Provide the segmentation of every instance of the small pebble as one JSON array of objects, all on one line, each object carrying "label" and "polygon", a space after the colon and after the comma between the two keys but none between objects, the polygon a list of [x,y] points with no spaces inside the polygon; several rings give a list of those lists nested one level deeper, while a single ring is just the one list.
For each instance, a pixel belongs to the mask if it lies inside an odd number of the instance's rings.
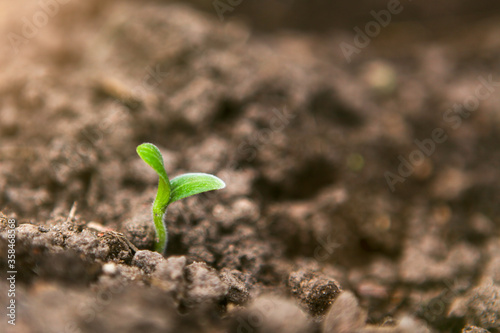
[{"label": "small pebble", "polygon": [[115,263],[110,262],[103,265],[102,269],[104,274],[112,276],[116,275],[118,271]]}]

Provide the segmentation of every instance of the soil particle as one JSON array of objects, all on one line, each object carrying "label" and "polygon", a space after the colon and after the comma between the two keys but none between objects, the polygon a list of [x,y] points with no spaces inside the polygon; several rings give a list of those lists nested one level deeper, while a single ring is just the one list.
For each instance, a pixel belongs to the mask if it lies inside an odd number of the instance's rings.
[{"label": "soil particle", "polygon": [[500,238],[493,238],[485,245],[486,251],[485,250],[487,259],[485,267],[483,273],[481,277],[481,282],[486,283],[492,283],[496,285],[500,285]]},{"label": "soil particle", "polygon": [[474,272],[474,268],[478,265],[481,256],[480,251],[466,243],[461,243],[453,246],[447,251],[435,251],[442,246],[436,243],[440,241],[437,237],[427,236],[418,243],[413,243],[405,249],[403,256],[401,260],[400,269],[401,278],[410,283],[419,283],[428,282],[432,280],[436,281],[445,280],[451,281],[457,276]]},{"label": "soil particle", "polygon": [[490,331],[486,330],[486,329],[471,325],[467,325],[469,326],[464,327],[462,331],[462,333],[490,333]]},{"label": "soil particle", "polygon": [[392,326],[382,326],[368,325],[361,329],[355,332],[362,333],[430,333],[431,331],[424,323],[412,317],[406,316],[398,320],[396,325]]},{"label": "soil particle", "polygon": [[31,243],[35,245],[37,245],[37,243],[45,244],[44,240],[40,242],[41,241],[36,241],[34,240],[42,235],[42,234],[36,225],[25,223],[27,224],[22,224],[17,227],[16,229],[17,239],[22,242]]},{"label": "soil particle", "polygon": [[222,281],[229,286],[229,289],[225,299],[229,302],[236,304],[243,304],[249,299],[250,295],[250,289],[252,285],[250,281],[251,277],[249,274],[245,274],[237,270],[231,270],[224,268],[221,272],[220,276]]},{"label": "soil particle", "polygon": [[141,250],[136,252],[132,260],[132,265],[136,266],[141,269],[147,274],[150,274],[155,271],[157,265],[165,260],[162,254],[146,250]]},{"label": "soil particle", "polygon": [[195,245],[191,247],[190,247],[188,251],[188,253],[189,257],[193,260],[199,261],[203,261],[207,263],[212,264],[215,262],[215,257],[211,252],[207,251],[206,247],[201,245]]},{"label": "soil particle", "polygon": [[355,296],[351,292],[347,291],[341,293],[327,312],[322,325],[322,333],[350,333],[355,332],[365,326],[367,316],[364,310],[362,310]]},{"label": "soil particle", "polygon": [[111,276],[113,276],[117,274],[118,272],[117,266],[116,264],[111,262],[112,263],[107,263],[103,265],[102,270],[104,275],[105,274]]},{"label": "soil particle", "polygon": [[195,262],[185,268],[185,274],[187,283],[188,283],[183,304],[185,306],[189,308],[197,304],[206,303],[211,303],[220,301],[225,297],[230,287],[220,279],[218,272],[212,268],[208,267],[206,263],[201,263]]},{"label": "soil particle", "polygon": [[324,314],[339,294],[341,290],[338,282],[330,278],[311,272],[301,271],[300,271],[290,273],[288,281],[288,285],[293,295],[297,298],[310,314],[316,316]]},{"label": "soil particle", "polygon": [[[57,247],[48,247],[39,242],[30,242],[25,240],[38,232],[38,228],[35,225],[27,225],[21,229],[22,238],[17,240],[16,249],[16,261],[18,274],[18,280],[27,283],[31,283],[33,279],[38,278],[48,281],[55,280],[62,284],[71,285],[86,285],[91,282],[96,280],[100,273],[101,269],[100,263],[86,257],[80,252],[75,251],[71,249],[64,250]],[[7,254],[7,238],[0,237],[0,250]]]},{"label": "soil particle", "polygon": [[183,297],[186,286],[184,270],[186,266],[186,257],[182,256],[181,257],[171,256],[166,260],[159,263],[151,276],[151,284],[157,288],[167,293],[173,300],[177,307]]},{"label": "soil particle", "polygon": [[232,203],[230,207],[227,207],[223,205],[217,205],[213,208],[212,212],[215,219],[220,225],[223,230],[230,230],[234,228],[234,226],[240,223],[255,223],[259,219],[260,215],[260,210],[256,203],[252,201],[245,198],[241,198]]},{"label": "soil particle", "polygon": [[98,282],[90,287],[99,294],[101,292],[105,294],[110,292],[113,293],[117,292],[134,285],[140,286],[144,286],[150,282],[143,271],[136,267],[123,264],[118,264],[113,262],[105,263],[106,269],[109,271],[99,276]]},{"label": "soil particle", "polygon": [[9,227],[8,224],[8,217],[5,215],[0,210],[0,232],[4,232]]},{"label": "soil particle", "polygon": [[407,333],[429,333],[432,331],[431,330],[424,321],[415,318],[411,316],[405,315],[400,320],[399,318],[397,327],[394,329],[394,333],[398,332]]},{"label": "soil particle", "polygon": [[360,333],[430,333],[431,331],[424,322],[409,316],[404,316],[397,320],[389,324],[380,326],[376,325],[365,325],[367,318],[367,314],[360,306],[355,296],[351,292],[347,291],[341,293],[337,298],[326,315],[322,324],[322,333],[351,333],[355,332]]},{"label": "soil particle", "polygon": [[489,285],[485,286],[481,286],[476,288],[471,291],[467,303],[467,311],[466,315],[467,321],[471,324],[488,329],[498,329],[500,326],[500,287],[495,285]]},{"label": "soil particle", "polygon": [[[145,261],[150,263],[147,268],[152,272],[151,277],[151,284],[164,291],[170,294],[179,306],[182,311],[193,308],[197,305],[202,304],[208,304],[221,302],[226,296],[231,287],[233,290],[233,295],[238,293],[234,291],[243,286],[237,282],[236,277],[231,280],[232,285],[225,282],[230,279],[221,279],[217,271],[203,263],[195,262],[189,265],[186,264],[186,257],[170,257],[166,260],[158,256],[151,255],[145,251],[139,251],[139,257],[146,257]],[[156,270],[152,270],[153,264],[156,265]],[[244,285],[241,293],[247,289]]]},{"label": "soil particle", "polygon": [[138,249],[147,250],[152,250],[154,247],[156,234],[152,220],[151,213],[151,209],[148,205],[148,211],[140,211],[143,213],[133,218],[135,219],[128,220],[123,224],[122,228],[124,236],[132,242]]},{"label": "soil particle", "polygon": [[278,332],[291,333],[314,332],[314,324],[308,320],[306,315],[302,311],[295,303],[290,300],[281,298],[274,296],[264,295],[255,299],[248,307],[234,311],[231,321],[230,327],[230,332],[238,332],[273,333]]},{"label": "soil particle", "polygon": [[271,243],[259,240],[255,230],[256,229],[243,225],[236,227],[233,233],[221,239],[218,243],[213,245],[213,248],[223,256],[218,265],[221,268],[226,267],[226,268],[239,270],[243,272],[247,272],[255,276],[259,275],[265,269],[267,260],[272,256],[279,256],[280,252],[278,247],[273,247]]},{"label": "soil particle", "polygon": [[391,295],[394,283],[398,280],[396,265],[392,262],[383,257],[374,258],[370,265],[351,269],[348,275],[348,282],[345,283],[345,286],[350,286],[362,300],[361,305],[365,308],[369,309],[370,313],[370,320],[382,321],[385,316],[384,312],[379,312],[378,309],[390,302]]},{"label": "soil particle", "polygon": [[99,246],[107,246],[109,250],[108,254],[106,259],[116,260],[120,262],[125,262],[130,263],[137,249],[125,238],[123,234],[116,232],[106,232],[99,236],[101,241]]}]

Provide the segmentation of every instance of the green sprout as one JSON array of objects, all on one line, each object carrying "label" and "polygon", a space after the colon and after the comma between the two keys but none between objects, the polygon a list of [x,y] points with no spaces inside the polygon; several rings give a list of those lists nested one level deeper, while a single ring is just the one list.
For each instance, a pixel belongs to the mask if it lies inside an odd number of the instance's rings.
[{"label": "green sprout", "polygon": [[225,183],[217,177],[206,173],[188,173],[175,177],[170,181],[166,173],[162,156],[158,148],[154,145],[150,143],[143,143],[137,147],[137,153],[142,159],[146,163],[155,170],[159,177],[158,191],[153,204],[153,218],[156,231],[156,237],[155,250],[160,253],[164,253],[167,246],[168,237],[166,227],[164,223],[164,216],[166,213],[168,205],[179,200],[190,196],[208,191],[221,189],[225,187]]}]

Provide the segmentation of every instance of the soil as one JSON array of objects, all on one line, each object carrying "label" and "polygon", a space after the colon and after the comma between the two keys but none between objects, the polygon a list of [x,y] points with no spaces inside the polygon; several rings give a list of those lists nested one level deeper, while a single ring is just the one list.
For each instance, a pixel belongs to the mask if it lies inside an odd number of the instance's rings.
[{"label": "soil", "polygon": [[[257,33],[235,19],[220,23],[216,15],[199,12],[185,5],[156,2],[93,1],[60,3],[44,27],[28,31],[25,25],[42,11],[38,2],[0,4],[0,30],[3,37],[13,32],[23,37],[19,43],[4,42],[0,80],[0,271],[12,270],[8,261],[9,232],[15,219],[15,297],[8,296],[13,281],[0,279],[1,332],[500,332],[500,166],[499,21],[483,19],[439,40],[422,40],[416,27],[398,23],[347,62],[339,50],[339,42],[353,42],[354,35],[335,33],[324,36],[295,32]],[[224,190],[203,194],[172,204],[166,216],[170,240],[165,257],[152,251],[155,236],[151,218],[151,204],[156,191],[157,175],[135,154],[136,145],[149,141],[161,148],[169,176],[196,171],[214,173],[228,184]],[[9,325],[5,309],[15,298],[16,326]]]}]

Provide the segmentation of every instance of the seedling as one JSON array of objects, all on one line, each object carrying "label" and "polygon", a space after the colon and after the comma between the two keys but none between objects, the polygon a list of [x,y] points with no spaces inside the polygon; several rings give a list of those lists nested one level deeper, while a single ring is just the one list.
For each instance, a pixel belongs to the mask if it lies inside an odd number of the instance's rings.
[{"label": "seedling", "polygon": [[162,156],[158,148],[154,145],[150,143],[143,143],[137,147],[137,153],[142,159],[146,163],[155,170],[159,177],[159,181],[157,194],[153,203],[153,218],[156,231],[156,237],[155,250],[160,253],[164,253],[167,246],[168,237],[164,219],[168,205],[179,200],[190,196],[208,191],[221,189],[225,187],[225,183],[217,177],[206,173],[188,173],[175,177],[170,181],[166,173]]}]

